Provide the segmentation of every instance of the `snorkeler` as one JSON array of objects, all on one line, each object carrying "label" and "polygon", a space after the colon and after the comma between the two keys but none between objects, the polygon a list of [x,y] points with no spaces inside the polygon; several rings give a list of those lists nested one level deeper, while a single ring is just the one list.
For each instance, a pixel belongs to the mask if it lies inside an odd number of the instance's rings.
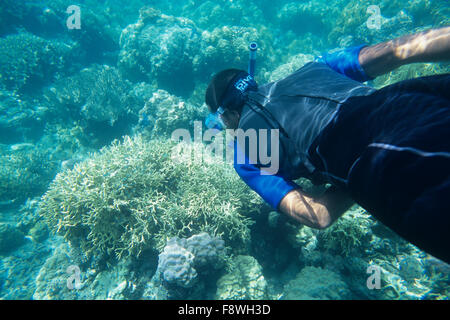
[{"label": "snorkeler", "polygon": [[[399,82],[377,90],[362,83],[408,63],[450,61],[450,26],[398,38],[371,46],[353,47],[319,57],[285,78],[259,87],[247,72],[235,69],[227,69],[215,75],[207,88],[205,100],[211,113],[219,115],[228,129],[256,132],[258,149],[263,144],[275,144],[264,133],[276,130],[279,135],[278,169],[275,174],[266,174],[267,165],[258,154],[250,152],[251,146],[245,144],[246,139],[235,139],[235,169],[244,181],[275,209],[308,226],[321,229],[328,227],[355,202],[359,204],[380,221],[404,238],[437,258],[450,262],[450,74],[423,77]],[[318,199],[310,197],[292,181],[304,176],[316,184],[331,183],[331,187]]]}]

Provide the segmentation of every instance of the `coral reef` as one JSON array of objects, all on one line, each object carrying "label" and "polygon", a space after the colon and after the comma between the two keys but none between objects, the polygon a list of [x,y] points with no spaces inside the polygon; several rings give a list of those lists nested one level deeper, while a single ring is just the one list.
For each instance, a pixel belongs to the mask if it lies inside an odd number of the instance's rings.
[{"label": "coral reef", "polygon": [[[203,232],[185,239],[180,239],[176,237],[170,239],[167,243],[163,251],[159,256],[158,266],[155,277],[160,277],[162,284],[166,289],[169,298],[180,298],[192,295],[191,291],[195,291],[205,287],[205,284],[214,273],[224,266],[225,258],[225,251],[224,242],[220,239]],[[186,290],[194,286],[198,287],[193,290]]]},{"label": "coral reef", "polygon": [[16,1],[4,0],[0,6],[0,13],[8,25],[0,25],[0,34],[5,33],[14,33],[23,29],[40,37],[49,38],[63,38],[65,42],[70,44],[75,47],[77,53],[72,62],[98,62],[105,58],[105,53],[114,51],[118,49],[118,41],[121,29],[117,20],[109,19],[108,13],[95,3],[87,4],[78,4],[81,11],[82,28],[67,30],[66,21],[69,16],[66,11],[69,6],[74,4],[66,0],[53,0],[45,1],[45,5],[33,2],[21,3]]},{"label": "coral reef", "polygon": [[229,272],[220,278],[217,282],[217,290],[215,298],[219,300],[259,300],[268,298],[267,283],[263,275],[261,266],[259,264],[256,259],[251,256],[237,255],[230,263],[229,268]]},{"label": "coral reef", "polygon": [[121,49],[118,64],[120,70],[130,79],[136,81],[157,82],[158,87],[176,95],[186,97],[191,94],[197,83],[197,79],[203,79],[210,76],[213,70],[220,70],[224,65],[247,69],[247,60],[242,58],[248,56],[248,44],[252,41],[260,41],[262,48],[260,62],[260,67],[269,64],[271,59],[270,48],[263,45],[270,42],[269,34],[254,28],[239,26],[224,26],[202,31],[189,19],[165,15],[156,9],[149,7],[145,7],[140,10],[140,16],[137,23],[129,25],[123,30],[120,40]]},{"label": "coral reef", "polygon": [[197,273],[194,267],[194,259],[195,257],[193,253],[187,250],[178,244],[177,238],[172,238],[167,243],[163,251],[159,256],[159,259],[157,272],[159,272],[163,281],[169,285],[179,286],[183,288],[188,288],[193,286],[197,280]]},{"label": "coral reef", "polygon": [[190,1],[183,7],[183,13],[188,17],[197,23],[199,27],[208,30],[217,26],[243,26],[256,27],[260,28],[265,26],[261,23],[263,20],[263,15],[262,11],[264,7],[252,1],[239,0],[229,1],[223,0],[217,1],[201,1],[196,0]]},{"label": "coral reef", "polygon": [[385,0],[381,1],[376,4],[380,10],[380,28],[369,28],[366,21],[374,14],[367,10],[370,4],[364,1],[353,0],[349,2],[345,2],[346,4],[336,21],[333,28],[328,36],[331,45],[340,47],[360,44],[365,42],[369,44],[384,41],[388,38],[392,38],[417,31],[427,26],[431,26],[435,27],[439,26],[448,25],[448,17],[444,14],[449,12],[448,5],[445,5],[443,1],[418,0],[405,3],[401,1],[391,1]]},{"label": "coral reef", "polygon": [[24,243],[24,237],[23,233],[18,230],[14,226],[7,224],[2,223],[0,226],[0,254],[4,254],[15,249]]},{"label": "coral reef", "polygon": [[373,236],[372,228],[375,223],[363,209],[355,205],[345,213],[333,224],[329,227],[323,230],[319,230],[304,226],[293,225],[289,221],[286,230],[286,236],[289,242],[293,247],[300,248],[304,259],[309,260],[316,252],[326,252],[347,257],[366,255],[365,250],[368,248]]},{"label": "coral reef", "polygon": [[150,99],[147,100],[144,107],[139,112],[139,126],[134,129],[138,132],[144,133],[150,137],[163,137],[170,138],[173,131],[177,129],[189,129],[194,127],[194,121],[202,121],[207,114],[207,109],[204,104],[200,107],[185,101],[176,96],[170,94],[166,91],[160,89],[153,93]]},{"label": "coral reef", "polygon": [[[278,12],[277,17],[280,23],[281,30],[291,30],[300,35],[307,32],[311,32],[317,34],[328,34],[330,26],[325,15],[326,12],[331,8],[318,5],[311,1],[302,3],[291,2],[284,5]],[[331,10],[335,10],[333,7]]]},{"label": "coral reef", "polygon": [[38,274],[40,269],[45,262],[48,256],[51,252],[51,247],[47,244],[36,243],[25,239],[22,245],[14,250],[9,252],[0,258],[0,298],[3,300],[29,300],[33,298],[33,295],[36,289],[35,279]]},{"label": "coral reef", "polygon": [[204,232],[199,234],[194,235],[187,239],[184,243],[184,247],[189,251],[193,253],[194,257],[194,265],[196,269],[202,272],[208,271],[212,269],[216,270],[222,268],[224,263],[223,259],[224,259],[223,255],[225,252],[224,241],[216,237],[212,237],[207,233]]},{"label": "coral reef", "polygon": [[51,113],[64,121],[68,118],[79,124],[85,136],[84,141],[91,146],[100,147],[129,132],[133,123],[137,123],[137,114],[142,102],[136,95],[140,91],[135,91],[131,84],[121,76],[116,68],[105,65],[94,65],[73,76],[59,80],[46,91],[45,96],[52,106]]},{"label": "coral reef", "polygon": [[[360,207],[354,206],[330,227],[324,230],[315,230],[305,226],[299,227],[288,222],[278,227],[283,229],[289,243],[299,251],[299,262],[301,266],[320,268],[325,272],[332,272],[342,278],[353,295],[367,299],[442,299],[442,292],[447,292],[450,286],[444,271],[431,268],[434,260],[427,258],[425,254],[399,237],[390,230],[372,218]],[[366,282],[370,274],[368,270],[370,265],[380,271],[381,281],[379,290],[371,290],[367,287]],[[292,283],[286,282],[284,290],[277,289],[274,293],[286,298],[290,287],[294,288],[300,283]],[[307,291],[299,292],[296,299],[300,299],[301,295],[305,299],[315,298],[306,295]],[[335,298],[322,296],[321,299],[333,299]],[[445,265],[441,261],[439,266]]]},{"label": "coral reef", "polygon": [[194,85],[192,81],[193,67],[193,61],[199,53],[198,41],[201,36],[194,23],[188,19],[168,16],[151,7],[143,7],[140,11],[140,16],[138,22],[127,27],[123,30],[120,39],[120,51],[118,65],[120,69],[130,79],[151,82],[156,79],[159,87],[184,96],[192,90]]},{"label": "coral reef", "polygon": [[[227,0],[205,1],[192,0],[164,1],[127,0],[81,0],[81,29],[70,30],[66,27],[68,0],[23,1],[1,0],[0,8],[0,299],[393,299],[448,299],[450,293],[449,266],[410,245],[356,205],[326,230],[316,230],[295,224],[282,214],[272,211],[239,179],[231,166],[212,156],[207,144],[183,144],[186,157],[174,153],[174,142],[167,140],[175,129],[192,129],[194,122],[205,117],[204,93],[211,74],[225,68],[247,68],[249,41],[258,41],[256,79],[259,84],[280,79],[299,68],[324,51],[365,43],[370,44],[433,27],[450,25],[450,8],[446,0],[379,1],[381,28],[370,28],[367,23],[371,15],[368,1],[350,0],[313,1]],[[421,63],[401,67],[370,82],[376,89],[405,79],[450,72],[449,64]],[[381,289],[371,290],[366,286],[371,266],[381,271]],[[297,182],[305,191],[317,196],[326,189],[303,180]],[[68,281],[77,269],[80,273],[80,283],[73,288]]]},{"label": "coral reef", "polygon": [[29,234],[32,240],[38,242],[42,242],[46,240],[49,236],[49,230],[46,224],[41,221],[39,221],[29,230]]},{"label": "coral reef", "polygon": [[313,61],[314,57],[308,54],[297,54],[289,59],[289,62],[281,65],[274,70],[270,72],[266,72],[265,77],[269,83],[271,82],[280,80],[297,70],[303,66],[307,63]]},{"label": "coral reef", "polygon": [[450,65],[443,63],[423,63],[421,64],[413,64],[402,66],[397,69],[390,72],[384,75],[377,77],[373,82],[374,87],[379,88],[401,81],[418,77],[435,75],[439,74],[450,73]]},{"label": "coral reef", "polygon": [[77,75],[59,80],[51,87],[47,93],[49,100],[56,104],[55,109],[61,114],[75,114],[74,117],[82,117],[88,121],[107,122],[113,125],[123,113],[131,112],[127,109],[126,100],[128,92],[131,88],[130,84],[122,78],[118,72],[114,67],[95,65],[91,67],[83,70]]},{"label": "coral reef", "polygon": [[114,265],[107,270],[98,270],[90,268],[82,268],[79,261],[67,243],[59,243],[53,252],[41,267],[35,280],[36,289],[33,295],[33,299],[38,300],[51,300],[55,299],[64,300],[72,300],[77,299],[81,300],[106,299],[131,299],[135,298],[136,285],[132,282],[130,272],[130,261],[124,261],[123,263]]},{"label": "coral reef", "polygon": [[[381,272],[381,290],[377,290],[375,297],[379,299],[394,299],[399,300],[414,299],[448,299],[448,294],[450,287],[450,283],[448,277],[448,265],[430,256],[428,256],[417,248],[395,235],[392,235],[389,240],[385,239],[380,239],[375,236],[371,243],[371,247],[379,249],[370,252],[370,259],[369,264],[377,266]],[[435,269],[434,266],[439,266],[439,269]]]},{"label": "coral reef", "polygon": [[19,33],[0,38],[0,88],[10,90],[23,92],[32,90],[50,82],[56,78],[67,73],[70,69],[69,62],[71,58],[72,50],[71,46],[57,41],[50,41],[28,33]]},{"label": "coral reef", "polygon": [[45,192],[49,184],[56,174],[57,167],[55,161],[53,161],[49,152],[42,150],[31,144],[17,144],[9,147],[8,153],[0,154],[0,201],[5,201],[9,200],[14,202],[18,205],[29,197],[39,196]]},{"label": "coral reef", "polygon": [[226,67],[232,67],[246,70],[248,62],[247,58],[248,54],[248,46],[250,42],[255,41],[259,44],[258,68],[257,72],[261,72],[273,62],[271,53],[273,49],[265,45],[271,42],[268,34],[264,32],[264,28],[254,29],[256,28],[237,26],[225,26],[216,28],[211,31],[206,30],[201,33],[201,52],[194,61],[194,65],[197,77],[207,77],[211,76],[212,72],[217,72]]},{"label": "coral reef", "polygon": [[41,137],[45,126],[45,122],[48,112],[48,108],[44,105],[32,100],[25,99],[20,95],[16,93],[16,94],[0,89],[0,143],[8,144],[12,144],[24,142],[35,142]]},{"label": "coral reef", "polygon": [[350,291],[347,285],[338,274],[329,270],[313,267],[307,267],[303,268],[296,278],[288,283],[285,287],[285,295],[282,297],[287,300],[316,300],[320,299],[333,300],[341,300],[350,299],[352,296]]},{"label": "coral reef", "polygon": [[[371,240],[371,232],[370,228],[371,222],[368,215],[357,207],[352,210],[347,211],[345,215],[341,217],[330,227],[319,233],[319,245],[325,249],[346,256],[350,256],[355,254],[355,251],[364,251],[368,246]],[[354,223],[357,219],[358,224]]]},{"label": "coral reef", "polygon": [[[106,253],[122,257],[138,255],[144,250],[150,247],[163,248],[168,238],[175,236],[187,236],[205,231],[215,236],[222,236],[227,245],[241,247],[249,240],[249,231],[250,219],[243,216],[240,212],[249,213],[251,204],[255,204],[253,211],[257,210],[258,201],[255,194],[251,193],[230,167],[215,159],[201,162],[183,162],[172,160],[171,155],[174,146],[173,142],[162,140],[144,141],[140,136],[133,138],[125,137],[123,143],[116,142],[91,158],[75,165],[74,169],[59,173],[42,199],[40,206],[40,211],[52,229],[62,235],[74,245],[79,246],[87,253]],[[191,144],[197,154],[203,152],[207,158],[204,146]]]}]

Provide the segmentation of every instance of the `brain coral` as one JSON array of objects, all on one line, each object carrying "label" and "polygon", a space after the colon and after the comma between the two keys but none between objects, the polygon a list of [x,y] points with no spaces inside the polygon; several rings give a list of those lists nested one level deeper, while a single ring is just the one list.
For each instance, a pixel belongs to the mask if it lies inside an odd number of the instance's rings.
[{"label": "brain coral", "polygon": [[[168,243],[161,254],[159,255],[158,270],[161,274],[161,276],[167,283],[176,285],[184,288],[188,288],[194,285],[197,280],[197,273],[193,265],[194,256],[192,253],[181,246],[174,241],[169,240]],[[170,240],[176,239],[174,237]]]},{"label": "brain coral", "polygon": [[205,271],[216,270],[224,265],[224,241],[216,237],[211,237],[206,231],[192,236],[187,239],[180,239],[176,237],[170,239],[165,246],[163,251],[159,256],[158,267],[158,271],[165,283],[186,288],[192,287],[197,281],[197,277],[198,273],[202,274]]}]

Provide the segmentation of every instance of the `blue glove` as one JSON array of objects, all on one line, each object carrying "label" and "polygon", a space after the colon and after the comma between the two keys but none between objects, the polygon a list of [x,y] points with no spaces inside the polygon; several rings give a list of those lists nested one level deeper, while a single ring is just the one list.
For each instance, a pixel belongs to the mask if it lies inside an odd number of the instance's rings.
[{"label": "blue glove", "polygon": [[317,60],[327,64],[331,68],[336,71],[356,81],[363,82],[375,79],[368,76],[360,65],[358,57],[360,52],[362,48],[367,47],[365,45],[358,46],[347,48],[331,53],[327,53]]}]

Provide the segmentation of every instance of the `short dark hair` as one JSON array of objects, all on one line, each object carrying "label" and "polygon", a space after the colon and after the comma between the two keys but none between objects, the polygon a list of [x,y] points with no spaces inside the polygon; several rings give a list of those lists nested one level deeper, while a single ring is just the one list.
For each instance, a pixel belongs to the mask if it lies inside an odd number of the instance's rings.
[{"label": "short dark hair", "polygon": [[223,99],[228,86],[230,82],[234,77],[240,73],[245,72],[245,71],[237,69],[226,69],[214,75],[206,91],[205,98],[205,102],[211,112],[216,112],[220,105]]}]

